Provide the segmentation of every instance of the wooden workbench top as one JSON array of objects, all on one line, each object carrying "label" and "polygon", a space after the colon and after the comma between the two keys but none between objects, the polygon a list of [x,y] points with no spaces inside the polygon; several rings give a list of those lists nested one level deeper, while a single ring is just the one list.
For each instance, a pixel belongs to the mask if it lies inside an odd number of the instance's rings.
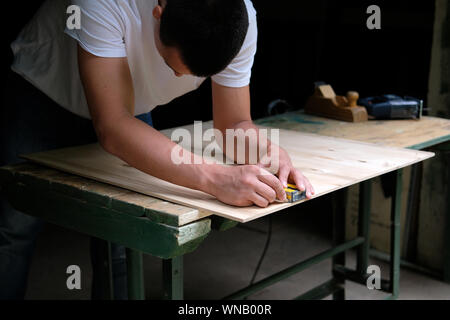
[{"label": "wooden workbench top", "polygon": [[[421,149],[442,142],[450,140],[450,120],[430,117],[424,117],[421,121],[410,120],[388,121],[370,121],[366,123],[349,123],[307,115],[301,112],[295,112],[282,115],[266,118],[255,121],[257,124],[319,134],[328,136],[339,137],[383,145]],[[173,226],[182,226],[210,215],[210,213],[176,204],[124,189],[109,185],[33,164],[23,164],[4,168],[2,170],[9,170],[15,174],[33,177],[52,184],[54,188],[66,188],[73,192],[81,192],[97,201],[109,202],[122,211],[139,216],[146,216],[153,221]],[[204,129],[212,125],[212,122],[204,123]],[[161,131],[169,136],[172,129]]]},{"label": "wooden workbench top", "polygon": [[155,222],[177,227],[202,219],[210,214],[188,207],[176,204],[131,191],[71,174],[66,173],[40,165],[31,163],[23,163],[0,168],[0,178],[5,179],[9,179],[13,177],[19,177],[28,180],[34,180],[42,185],[49,185],[52,190],[63,192],[81,199],[99,204],[100,205],[110,207],[118,211],[138,217],[146,217]]},{"label": "wooden workbench top", "polygon": [[366,122],[353,123],[309,115],[301,111],[297,111],[257,120],[254,122],[260,125],[311,133],[377,144],[378,145],[416,149],[423,149],[450,140],[450,120],[433,117],[423,117],[419,120],[370,120]]},{"label": "wooden workbench top", "polygon": [[[383,146],[345,139],[288,130],[276,130],[267,135],[271,138],[273,132],[279,139],[278,143],[290,154],[293,166],[303,172],[315,187],[315,198],[340,189],[413,164],[432,157],[433,153]],[[170,183],[150,175],[131,167],[120,159],[106,152],[97,144],[48,151],[27,155],[25,159],[67,172],[145,194],[154,197],[194,208],[236,221],[243,223],[280,211],[290,206],[297,205],[303,201],[292,203],[273,203],[264,209],[256,206],[244,207],[238,207],[225,204],[209,194]],[[196,153],[205,156],[204,151],[208,150],[208,146],[199,147],[194,144]],[[183,139],[180,146],[191,150],[189,139]],[[191,137],[200,134],[201,128],[191,128]],[[216,149],[216,156],[215,161],[222,163],[222,158]],[[209,139],[203,139],[207,144]]]}]

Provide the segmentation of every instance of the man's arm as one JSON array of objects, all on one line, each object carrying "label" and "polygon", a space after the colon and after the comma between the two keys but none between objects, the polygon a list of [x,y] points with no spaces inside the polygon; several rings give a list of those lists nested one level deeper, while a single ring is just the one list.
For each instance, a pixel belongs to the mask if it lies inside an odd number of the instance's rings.
[{"label": "man's arm", "polygon": [[238,206],[246,206],[254,204],[265,208],[271,201],[271,189],[266,187],[257,177],[259,171],[256,166],[240,166],[232,167],[205,163],[199,164],[175,164],[171,159],[172,149],[177,145],[159,132],[133,116],[134,98],[132,80],[126,58],[105,58],[94,56],[80,47],[78,58],[81,78],[95,129],[102,147],[110,153],[115,155],[137,169],[169,182],[209,193],[226,203]]},{"label": "man's arm", "polygon": [[[225,138],[227,129],[241,129],[245,130],[252,129],[258,132],[258,128],[254,124],[251,119],[250,110],[250,99],[249,86],[238,88],[224,87],[212,81],[213,107],[214,127],[220,130]],[[295,183],[301,191],[306,191],[307,198],[311,198],[315,193],[314,189],[307,178],[298,170],[294,168],[288,154],[285,150],[269,140],[267,140],[267,150],[269,154],[276,149],[279,155],[279,166],[277,174],[280,182],[284,187],[287,186],[287,182]],[[224,142],[224,151],[226,150],[225,141]],[[249,144],[245,145],[248,149]]]},{"label": "man's arm", "polygon": [[134,96],[131,76],[126,58],[103,58],[92,55],[79,47],[79,61],[80,73],[89,107],[92,120],[100,143],[105,150],[119,157],[135,168],[176,184],[196,189],[200,189],[206,183],[199,171],[202,166],[176,165],[171,162],[171,151],[175,144],[159,132],[133,116],[134,104]]}]

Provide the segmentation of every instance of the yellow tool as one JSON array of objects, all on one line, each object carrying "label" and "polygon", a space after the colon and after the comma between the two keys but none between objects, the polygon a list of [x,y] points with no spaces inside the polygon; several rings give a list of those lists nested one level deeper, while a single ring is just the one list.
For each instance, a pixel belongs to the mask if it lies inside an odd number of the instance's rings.
[{"label": "yellow tool", "polygon": [[286,192],[287,202],[292,203],[302,200],[305,198],[305,191],[300,191],[296,186],[292,184],[288,184],[288,187],[284,188],[285,192]]}]

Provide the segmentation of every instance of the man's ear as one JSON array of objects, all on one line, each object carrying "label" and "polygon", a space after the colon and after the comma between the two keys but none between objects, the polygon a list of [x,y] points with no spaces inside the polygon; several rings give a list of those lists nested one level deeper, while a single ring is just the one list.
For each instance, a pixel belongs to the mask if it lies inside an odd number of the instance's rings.
[{"label": "man's ear", "polygon": [[152,13],[154,17],[156,20],[160,20],[163,10],[163,9],[159,4],[153,9]]}]

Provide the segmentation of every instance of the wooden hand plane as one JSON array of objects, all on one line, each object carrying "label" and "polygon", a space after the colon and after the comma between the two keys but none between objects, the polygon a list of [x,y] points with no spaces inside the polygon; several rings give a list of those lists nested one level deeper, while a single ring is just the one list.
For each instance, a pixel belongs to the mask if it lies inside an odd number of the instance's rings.
[{"label": "wooden hand plane", "polygon": [[346,96],[337,96],[331,86],[326,84],[316,84],[315,92],[307,101],[305,108],[305,112],[309,114],[340,120],[351,122],[360,122],[369,120],[367,110],[363,107],[357,105],[357,101],[360,95],[355,91],[349,91]]}]

